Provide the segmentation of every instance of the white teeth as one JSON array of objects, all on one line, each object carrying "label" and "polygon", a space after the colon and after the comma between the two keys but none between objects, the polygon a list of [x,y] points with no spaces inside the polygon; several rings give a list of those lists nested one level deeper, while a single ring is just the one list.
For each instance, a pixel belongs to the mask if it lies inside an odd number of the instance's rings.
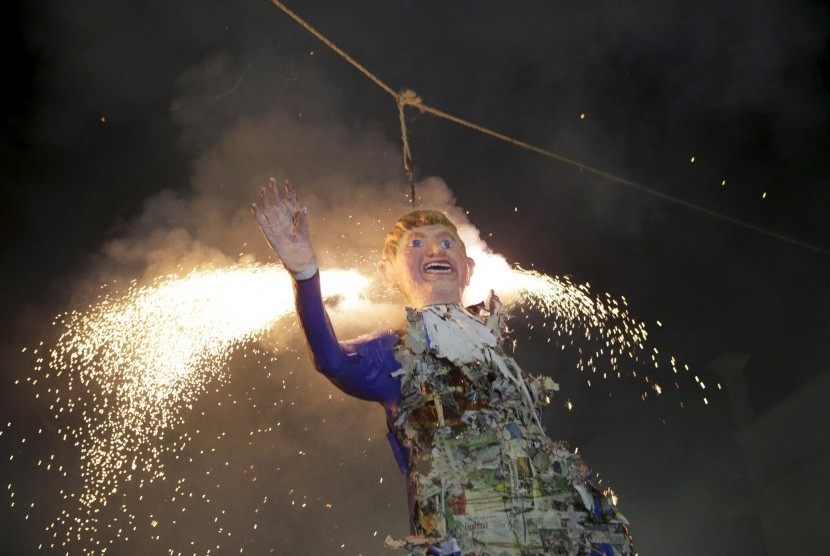
[{"label": "white teeth", "polygon": [[438,262],[433,262],[435,263],[430,263],[425,266],[425,271],[429,273],[440,273],[447,274],[452,272],[452,267],[450,264]]}]

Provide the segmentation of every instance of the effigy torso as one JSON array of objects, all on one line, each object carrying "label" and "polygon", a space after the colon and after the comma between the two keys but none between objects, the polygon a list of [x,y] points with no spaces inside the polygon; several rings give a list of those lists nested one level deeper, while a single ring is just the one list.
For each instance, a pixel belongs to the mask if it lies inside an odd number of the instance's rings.
[{"label": "effigy torso", "polygon": [[493,555],[588,554],[629,554],[631,548],[625,520],[607,498],[599,493],[588,480],[589,471],[578,456],[570,451],[565,443],[549,441],[542,428],[538,412],[558,386],[548,377],[526,377],[513,359],[505,354],[499,344],[499,325],[483,320],[457,305],[435,305],[418,312],[407,309],[408,331],[394,353],[402,368],[395,373],[401,380],[402,402],[393,428],[399,440],[409,451],[411,459],[409,479],[414,488],[414,519],[417,536],[408,545],[414,554],[430,545],[436,554]]}]

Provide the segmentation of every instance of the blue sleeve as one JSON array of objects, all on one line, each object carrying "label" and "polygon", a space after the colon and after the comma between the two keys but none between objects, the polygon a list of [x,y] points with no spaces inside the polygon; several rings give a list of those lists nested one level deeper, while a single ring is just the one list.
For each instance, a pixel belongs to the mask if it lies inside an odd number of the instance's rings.
[{"label": "blue sleeve", "polygon": [[367,401],[377,401],[385,405],[399,403],[401,396],[399,380],[390,374],[401,367],[393,355],[392,347],[399,341],[398,335],[390,330],[364,336],[348,342],[338,342],[322,301],[319,272],[309,279],[294,282],[297,313],[307,341],[315,367],[340,389],[350,395]]}]

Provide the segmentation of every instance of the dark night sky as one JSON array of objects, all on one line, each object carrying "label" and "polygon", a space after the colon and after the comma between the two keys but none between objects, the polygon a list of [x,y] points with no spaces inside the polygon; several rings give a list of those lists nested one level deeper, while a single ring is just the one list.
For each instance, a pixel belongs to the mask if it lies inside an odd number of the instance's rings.
[{"label": "dark night sky", "polygon": [[[310,0],[289,5],[393,88],[412,88],[432,106],[667,194],[822,249],[820,253],[727,223],[411,110],[407,122],[417,178],[441,177],[494,251],[511,261],[627,298],[634,316],[652,325],[654,344],[685,361],[709,384],[717,382],[710,365],[726,352],[750,356],[745,370],[752,409],[757,416],[828,371],[830,280],[830,5],[818,0],[532,2],[375,0],[361,2]],[[7,81],[0,139],[0,235],[3,325],[2,422],[14,422],[0,441],[3,471],[15,485],[15,500],[2,500],[3,544],[11,554],[34,554],[61,505],[59,490],[75,482],[30,467],[53,452],[71,470],[78,453],[48,434],[30,437],[39,426],[51,430],[50,414],[29,385],[13,384],[31,373],[33,359],[19,350],[53,336],[52,315],[86,302],[93,286],[113,278],[147,278],[178,263],[233,261],[242,250],[271,261],[246,208],[267,176],[290,178],[310,207],[323,263],[337,263],[337,248],[365,253],[381,233],[344,247],[332,239],[350,213],[378,216],[372,198],[404,207],[405,179],[400,168],[400,138],[395,101],[265,0],[219,1],[86,0],[14,1],[6,8]],[[357,401],[326,402],[335,389],[313,374],[296,337],[273,372],[290,385],[286,395],[257,368],[232,362],[226,391],[199,402],[206,414],[185,426],[230,431],[213,456],[170,469],[197,482],[193,492],[209,492],[213,505],[192,504],[185,520],[163,484],[132,507],[140,527],[129,541],[119,540],[108,554],[142,554],[215,553],[384,554],[382,538],[405,532],[404,490],[386,446],[380,409]],[[552,434],[581,447],[589,463],[615,486],[642,555],[773,554],[754,505],[762,486],[755,481],[734,438],[738,429],[726,393],[712,395],[705,408],[689,386],[685,411],[674,398],[641,402],[638,389],[619,383],[588,390],[569,368],[550,369],[576,407],[570,414],[559,403],[545,415]],[[528,369],[551,368],[544,341],[520,340],[518,361]],[[284,432],[251,442],[245,434],[277,420]],[[291,409],[254,410],[276,395],[290,396]],[[233,411],[215,401],[225,396],[257,401]],[[225,533],[212,521],[217,507],[225,509]],[[146,515],[159,516],[160,528],[149,530]],[[37,502],[27,521],[22,507]]]}]

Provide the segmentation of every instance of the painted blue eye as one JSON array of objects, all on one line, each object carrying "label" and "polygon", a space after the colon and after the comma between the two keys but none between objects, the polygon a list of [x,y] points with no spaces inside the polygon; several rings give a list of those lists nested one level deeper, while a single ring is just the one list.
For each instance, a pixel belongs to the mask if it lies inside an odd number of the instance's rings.
[{"label": "painted blue eye", "polygon": [[413,239],[412,241],[411,239],[410,245],[413,247],[422,247],[423,245],[423,240],[419,239]]},{"label": "painted blue eye", "polygon": [[454,246],[453,242],[451,240],[447,239],[443,239],[441,242],[441,247],[445,249],[449,249]]}]

